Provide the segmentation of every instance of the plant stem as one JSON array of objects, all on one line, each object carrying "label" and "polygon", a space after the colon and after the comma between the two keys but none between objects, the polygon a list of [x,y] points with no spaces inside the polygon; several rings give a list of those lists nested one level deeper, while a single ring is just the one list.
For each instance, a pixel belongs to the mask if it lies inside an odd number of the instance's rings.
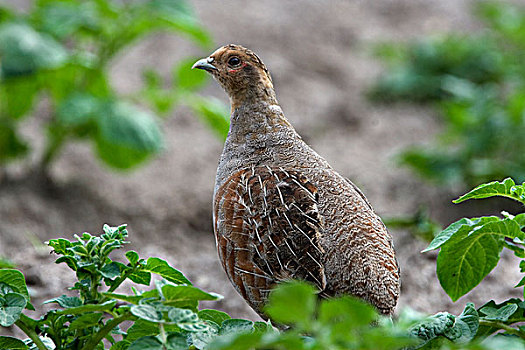
[{"label": "plant stem", "polygon": [[90,302],[98,300],[98,276],[96,276],[92,274],[91,277],[90,297]]},{"label": "plant stem", "polygon": [[125,271],[115,282],[112,286],[113,287],[109,288],[107,292],[111,293],[117,289],[128,277],[135,270],[127,270],[129,271]]},{"label": "plant stem", "polygon": [[24,321],[28,320],[26,319],[33,320],[23,314],[21,314],[20,318],[15,323],[33,342],[37,347],[38,349],[43,350],[48,350],[48,349],[41,340],[40,338],[34,329],[33,329]]},{"label": "plant stem", "polygon": [[515,335],[523,339],[525,339],[525,333],[521,332],[521,331],[506,324],[502,322],[497,321],[485,320],[481,319],[479,322],[479,325],[493,327],[506,331],[507,333]]},{"label": "plant stem", "polygon": [[[124,272],[115,282],[112,286],[112,287],[107,290],[107,293],[111,293],[115,291],[128,277],[129,275],[135,271],[134,268],[133,270],[129,270]],[[99,302],[100,303],[104,303],[108,298],[104,296],[103,295]]]},{"label": "plant stem", "polygon": [[163,345],[164,344],[165,344],[167,340],[166,331],[165,333],[164,325],[161,323],[159,323],[159,327],[160,333],[159,335],[161,339]]},{"label": "plant stem", "polygon": [[95,349],[99,342],[114,328],[119,324],[127,320],[135,319],[135,316],[128,311],[122,315],[111,320],[106,323],[104,327],[91,338],[84,346],[81,350],[91,350]]}]

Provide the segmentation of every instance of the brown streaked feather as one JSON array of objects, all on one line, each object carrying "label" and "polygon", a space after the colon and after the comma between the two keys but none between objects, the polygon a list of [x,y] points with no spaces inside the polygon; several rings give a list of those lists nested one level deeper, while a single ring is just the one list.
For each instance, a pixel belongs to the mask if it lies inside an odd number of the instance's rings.
[{"label": "brown streaked feather", "polygon": [[316,201],[317,191],[315,186],[299,173],[282,169],[266,167],[254,167],[241,170],[230,176],[216,194],[214,205],[214,226],[219,256],[227,275],[239,293],[260,313],[262,309],[262,302],[267,299],[268,292],[277,282],[288,279],[302,279],[315,284],[321,292],[326,286],[326,281],[322,259],[324,253],[319,241],[322,228],[322,220],[319,214]]}]

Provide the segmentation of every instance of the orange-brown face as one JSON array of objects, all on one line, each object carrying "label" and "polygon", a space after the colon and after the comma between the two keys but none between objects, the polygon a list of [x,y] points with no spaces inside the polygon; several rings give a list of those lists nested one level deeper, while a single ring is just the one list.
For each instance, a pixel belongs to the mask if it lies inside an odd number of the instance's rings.
[{"label": "orange-brown face", "polygon": [[242,46],[230,44],[222,47],[218,49],[208,57],[200,60],[195,63],[193,68],[203,69],[210,73],[219,83],[233,100],[243,100],[252,95],[258,95],[257,90],[273,89],[273,85],[269,73],[264,64],[256,54]]}]

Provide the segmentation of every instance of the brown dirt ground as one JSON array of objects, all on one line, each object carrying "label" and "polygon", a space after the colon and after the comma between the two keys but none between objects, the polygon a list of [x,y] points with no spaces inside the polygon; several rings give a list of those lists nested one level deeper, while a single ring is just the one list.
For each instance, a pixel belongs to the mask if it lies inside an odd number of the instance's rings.
[{"label": "brown dirt ground", "polygon": [[[425,184],[395,164],[393,157],[406,146],[429,142],[440,128],[439,120],[431,109],[411,105],[377,106],[368,102],[363,94],[381,71],[381,66],[371,55],[371,45],[376,42],[391,40],[401,41],[453,31],[473,32],[481,26],[469,15],[472,1],[462,0],[299,1],[198,0],[193,2],[199,17],[212,34],[218,46],[228,43],[240,43],[258,52],[272,73],[280,102],[287,116],[306,140],[339,171],[360,186],[380,216],[385,217],[412,214],[421,202],[430,206],[433,216],[447,224],[464,214],[450,204],[450,200],[459,194],[457,188],[439,189]],[[22,175],[29,165],[28,161],[11,165],[7,170],[14,180],[0,187],[0,254],[14,261],[27,274],[35,304],[64,292],[64,285],[73,277],[61,266],[55,265],[47,250],[34,243],[57,237],[70,237],[73,232],[98,232],[103,224],[128,223],[134,248],[144,257],[161,256],[185,273],[198,287],[223,294],[226,299],[211,305],[229,312],[233,317],[258,318],[231,287],[218,262],[211,225],[211,200],[216,165],[223,145],[185,109],[178,109],[164,124],[166,149],[161,156],[136,171],[122,174],[110,171],[93,158],[89,143],[69,144],[51,170],[59,187],[47,191],[37,179]],[[479,304],[492,298],[500,300],[519,295],[512,287],[519,278],[514,258],[507,253],[496,269],[479,287],[456,303],[452,303],[442,290],[435,275],[435,254],[419,254],[426,245],[403,230],[394,230],[393,235],[402,272],[402,294],[398,309],[408,306],[429,313],[445,310],[458,312],[468,300]],[[137,91],[141,84],[140,73],[144,67],[154,67],[167,76],[175,60],[188,55],[204,56],[208,54],[177,37],[163,34],[149,37],[114,61],[111,74],[115,85],[123,94]],[[36,153],[43,151],[42,126],[46,117],[44,103],[24,125],[24,133],[32,142]],[[213,82],[201,93],[215,96],[227,102],[226,96]],[[469,211],[487,214],[490,207],[465,206]],[[11,5],[23,8],[28,2],[12,0]]]}]

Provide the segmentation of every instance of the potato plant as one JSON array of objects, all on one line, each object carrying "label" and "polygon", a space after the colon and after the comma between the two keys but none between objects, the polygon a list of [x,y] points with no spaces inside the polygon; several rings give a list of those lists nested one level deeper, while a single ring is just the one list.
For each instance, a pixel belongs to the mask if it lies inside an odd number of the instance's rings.
[{"label": "potato plant", "polygon": [[[0,269],[0,325],[4,327],[15,325],[30,337],[24,342],[10,337],[0,337],[0,348],[27,349],[103,349],[105,344],[113,349],[186,349],[194,344],[204,344],[214,331],[221,332],[268,326],[263,322],[256,324],[248,321],[232,320],[225,313],[215,310],[198,310],[198,301],[221,299],[220,295],[206,292],[196,287],[180,272],[161,259],[153,257],[142,260],[135,251],[127,251],[123,256],[125,263],[109,258],[111,253],[125,245],[128,234],[126,226],[112,227],[105,225],[100,237],[85,233],[76,236],[72,241],[62,238],[50,240],[48,244],[57,256],[56,263],[64,263],[76,274],[77,282],[69,288],[77,295],[71,296],[62,295],[45,302],[56,304],[58,308],[50,311],[39,319],[33,319],[21,313],[24,309],[33,310],[22,273],[14,269]],[[137,285],[145,285],[151,287],[145,291],[138,291],[134,286],[129,294],[117,293],[117,289],[126,279]],[[132,324],[125,331],[119,327],[125,321]],[[159,280],[152,281],[152,274],[160,276]]]},{"label": "potato plant", "polygon": [[[27,316],[23,310],[34,310],[23,274],[10,266],[0,269],[0,326],[6,327],[16,326],[27,335],[27,339],[0,336],[0,349],[92,349],[131,350],[154,349],[162,350],[179,349],[241,350],[246,349],[479,349],[525,349],[525,343],[525,301],[516,297],[499,304],[491,300],[478,308],[468,302],[460,316],[442,312],[427,317],[404,309],[394,321],[378,314],[372,306],[349,296],[320,300],[314,287],[301,281],[291,281],[278,285],[270,295],[265,312],[281,331],[268,322],[235,319],[220,310],[199,308],[199,300],[220,300],[220,295],[197,288],[180,272],[161,259],[154,257],[142,259],[136,251],[127,251],[121,256],[114,257],[116,250],[125,247],[128,232],[125,225],[114,227],[104,225],[102,235],[81,234],[70,240],[62,238],[50,240],[48,244],[57,256],[56,263],[64,263],[75,273],[77,281],[69,288],[70,293],[45,301],[57,306],[37,319]],[[514,215],[504,212],[501,217],[464,218],[452,224],[436,236],[425,251],[441,248],[437,262],[439,282],[454,301],[471,290],[482,281],[498,262],[503,248],[511,249],[521,259],[520,270],[525,273],[525,213]],[[496,181],[478,186],[454,202],[502,195],[525,204],[525,184],[519,185],[508,178],[501,182]],[[515,285],[520,288],[525,287],[525,277]]]},{"label": "potato plant", "polygon": [[[503,248],[509,249],[519,258],[524,259],[519,263],[520,272],[525,272],[525,213],[513,215],[503,211],[502,217],[492,216],[486,216],[474,218],[463,218],[451,224],[436,236],[424,252],[440,248],[437,261],[437,273],[441,286],[454,302],[478,285],[494,268],[498,262]],[[507,334],[525,339],[525,330],[522,326],[514,324],[525,322],[525,302],[521,299],[513,298],[497,305],[494,301],[488,302],[479,309],[479,330],[475,336],[483,338],[498,330],[503,330]],[[516,200],[525,206],[525,183],[517,185],[510,177],[500,182],[496,181],[478,186],[453,202],[458,203],[471,199],[481,199],[496,196],[500,196]],[[516,281],[515,288],[523,288],[525,284],[525,276],[520,281]]]},{"label": "potato plant", "polygon": [[[47,140],[45,148],[36,166],[45,173],[67,141],[86,140],[92,143],[94,151],[105,164],[118,169],[132,168],[163,149],[163,138],[157,115],[167,114],[176,104],[187,104],[214,129],[228,128],[224,105],[200,98],[194,93],[207,81],[204,73],[190,70],[191,57],[175,64],[170,86],[153,70],[144,71],[144,88],[139,93],[128,96],[120,95],[112,85],[108,75],[110,65],[118,55],[144,37],[160,31],[173,32],[208,50],[211,42],[208,34],[197,21],[189,4],[184,0],[117,1],[113,0],[35,0],[28,13],[19,14],[4,6],[0,6],[0,166],[11,160],[29,156],[30,142],[20,134],[20,125],[26,118],[38,116],[44,119],[44,130]],[[35,107],[42,108],[42,100],[46,107],[36,112]]]},{"label": "potato plant", "polygon": [[[17,326],[29,337],[24,340],[0,335],[0,349],[131,349],[246,349],[250,348],[317,349],[354,347],[375,349],[380,344],[397,347],[414,343],[413,337],[387,323],[377,327],[370,327],[370,322],[380,320],[374,308],[347,296],[318,303],[314,287],[300,282],[282,284],[272,295],[267,310],[269,317],[280,323],[294,326],[290,330],[281,333],[268,322],[233,319],[222,311],[211,309],[198,309],[199,300],[220,300],[220,295],[204,291],[196,287],[180,272],[161,259],[153,257],[141,259],[136,251],[128,251],[121,257],[123,262],[110,258],[110,253],[125,246],[128,234],[126,226],[112,227],[105,225],[100,236],[84,233],[71,240],[61,238],[50,240],[48,244],[57,256],[56,263],[65,263],[76,275],[77,281],[68,289],[76,295],[63,295],[44,302],[55,304],[57,308],[49,311],[39,319],[33,319],[23,313],[24,309],[34,310],[22,273],[15,269],[0,269],[0,325],[4,327]],[[128,293],[124,293],[121,286],[124,281],[150,287],[142,292],[132,285]],[[160,279],[153,280],[151,275],[158,275]]]}]

